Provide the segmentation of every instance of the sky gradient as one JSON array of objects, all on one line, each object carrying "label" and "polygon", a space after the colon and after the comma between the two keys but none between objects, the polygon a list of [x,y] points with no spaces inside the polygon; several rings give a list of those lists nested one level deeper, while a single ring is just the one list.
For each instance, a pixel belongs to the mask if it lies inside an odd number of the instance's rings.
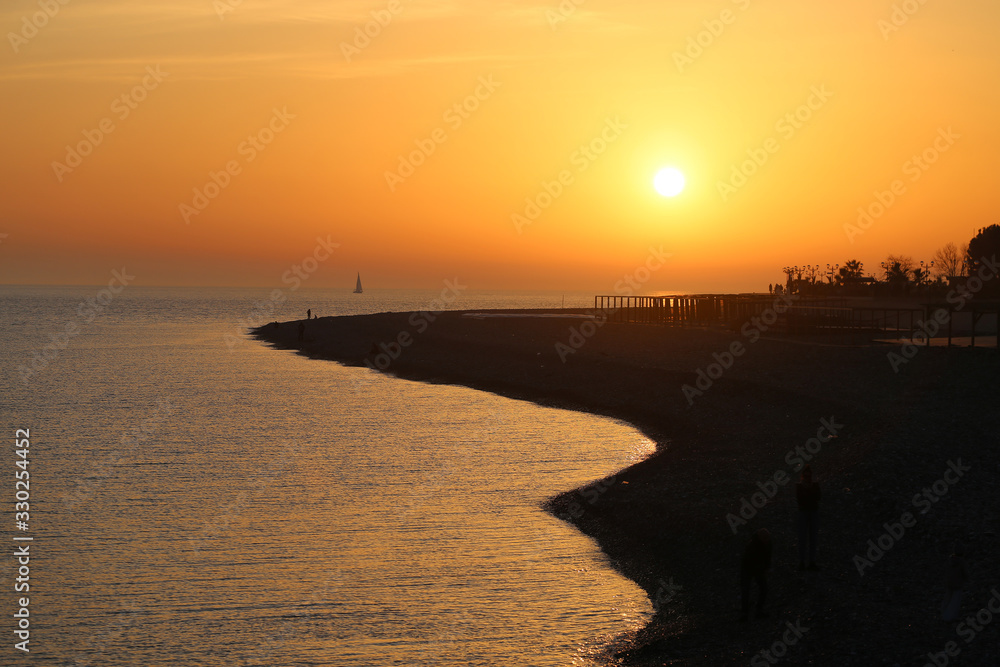
[{"label": "sky gradient", "polygon": [[[312,254],[320,237],[340,244],[309,285],[351,287],[359,270],[368,288],[433,287],[457,277],[474,289],[611,290],[617,281],[645,263],[652,247],[672,255],[643,288],[648,292],[760,290],[782,279],[782,266],[862,260],[868,273],[890,252],[927,260],[948,241],[962,246],[980,227],[1000,221],[994,184],[1000,135],[1000,48],[996,40],[1000,6],[991,0],[807,3],[788,0],[489,2],[477,0],[334,2],[229,0],[151,3],[14,1],[1,10],[0,80],[4,157],[0,167],[0,283],[99,284],[124,265],[141,285],[277,285],[289,266]],[[671,164],[686,174],[687,188],[676,198],[663,198],[652,188],[655,171]],[[859,207],[872,216],[858,226]]]}]

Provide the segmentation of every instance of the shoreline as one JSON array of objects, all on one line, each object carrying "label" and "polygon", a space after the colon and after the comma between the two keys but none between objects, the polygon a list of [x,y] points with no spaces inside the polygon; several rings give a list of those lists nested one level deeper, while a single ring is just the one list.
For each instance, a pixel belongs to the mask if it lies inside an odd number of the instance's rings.
[{"label": "shoreline", "polygon": [[[784,338],[764,333],[755,341],[733,332],[606,323],[571,346],[571,329],[581,321],[557,317],[464,317],[462,311],[446,311],[430,320],[417,312],[321,318],[260,326],[252,335],[276,347],[353,366],[386,366],[381,371],[406,379],[462,385],[536,403],[606,416],[629,423],[658,444],[655,454],[587,488],[568,491],[549,500],[543,507],[596,540],[614,568],[646,590],[658,613],[644,629],[609,648],[608,664],[745,664],[781,638],[786,621],[814,628],[786,649],[788,664],[908,664],[942,648],[956,634],[934,616],[944,565],[953,539],[964,540],[971,569],[984,576],[984,590],[1000,584],[995,517],[983,508],[995,506],[996,490],[991,479],[1000,469],[994,446],[1000,426],[994,409],[1000,357],[996,350],[923,349],[895,374],[885,357],[891,346],[860,342],[856,336],[842,339]],[[824,491],[818,573],[796,571],[794,481],[770,486],[779,471],[796,478],[787,456],[814,436],[823,420],[840,425],[837,434],[809,457]],[[900,544],[860,576],[852,559],[908,506],[912,495],[940,477],[949,459],[960,458],[974,470],[901,537]],[[766,526],[776,540],[768,618],[737,624],[737,566],[750,532]],[[963,652],[962,664],[995,664],[999,622]],[[743,524],[727,521],[761,486],[776,493]],[[980,595],[970,587],[966,607],[977,610]],[[574,352],[558,354],[556,343],[568,344]],[[303,342],[297,340],[299,322],[306,328]],[[744,350],[727,358],[737,341]],[[706,389],[685,394],[683,386]]]}]

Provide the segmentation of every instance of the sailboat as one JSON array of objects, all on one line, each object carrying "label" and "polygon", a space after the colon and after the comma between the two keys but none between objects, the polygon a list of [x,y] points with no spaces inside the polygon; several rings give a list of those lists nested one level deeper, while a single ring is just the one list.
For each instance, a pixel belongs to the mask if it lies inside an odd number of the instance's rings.
[{"label": "sailboat", "polygon": [[360,275],[358,272],[357,278],[356,287],[353,293],[358,294],[359,294],[363,293],[362,284],[360,279]]}]

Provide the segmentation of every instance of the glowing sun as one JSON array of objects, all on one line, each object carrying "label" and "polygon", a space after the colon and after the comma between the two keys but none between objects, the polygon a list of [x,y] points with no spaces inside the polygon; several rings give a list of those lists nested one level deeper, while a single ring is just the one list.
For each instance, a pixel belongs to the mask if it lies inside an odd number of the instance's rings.
[{"label": "glowing sun", "polygon": [[676,196],[682,192],[685,186],[686,181],[682,172],[674,167],[667,167],[658,171],[654,178],[654,187],[659,194],[666,197],[672,197]]}]

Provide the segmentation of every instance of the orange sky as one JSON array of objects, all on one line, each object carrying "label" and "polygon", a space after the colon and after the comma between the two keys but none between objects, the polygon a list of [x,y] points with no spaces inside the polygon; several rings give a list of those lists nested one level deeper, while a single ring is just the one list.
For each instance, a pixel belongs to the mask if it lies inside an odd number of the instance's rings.
[{"label": "orange sky", "polygon": [[[651,245],[673,255],[645,286],[651,291],[758,291],[781,278],[781,266],[862,260],[870,271],[890,252],[927,260],[946,242],[965,243],[978,228],[998,221],[995,180],[1000,100],[1000,5],[993,0],[807,3],[796,0],[486,2],[479,0],[72,2],[15,0],[0,10],[3,158],[0,169],[0,283],[98,283],[124,265],[142,285],[280,285],[280,275],[328,236],[341,245],[308,286],[350,286],[359,270],[367,287],[435,287],[456,276],[472,288],[580,289],[604,292],[645,262]],[[675,199],[660,197],[651,186],[655,171],[670,164],[684,171],[689,187]],[[898,180],[895,201],[864,230],[844,229]],[[224,184],[197,214],[191,214],[212,173]],[[762,165],[732,190],[732,172],[755,155]],[[528,225],[511,218],[539,198],[546,205]],[[400,159],[414,153],[419,166],[400,172]],[[926,151],[935,161],[923,169],[910,161]],[[366,23],[372,38],[356,39]],[[76,159],[66,146],[90,153]]]}]

